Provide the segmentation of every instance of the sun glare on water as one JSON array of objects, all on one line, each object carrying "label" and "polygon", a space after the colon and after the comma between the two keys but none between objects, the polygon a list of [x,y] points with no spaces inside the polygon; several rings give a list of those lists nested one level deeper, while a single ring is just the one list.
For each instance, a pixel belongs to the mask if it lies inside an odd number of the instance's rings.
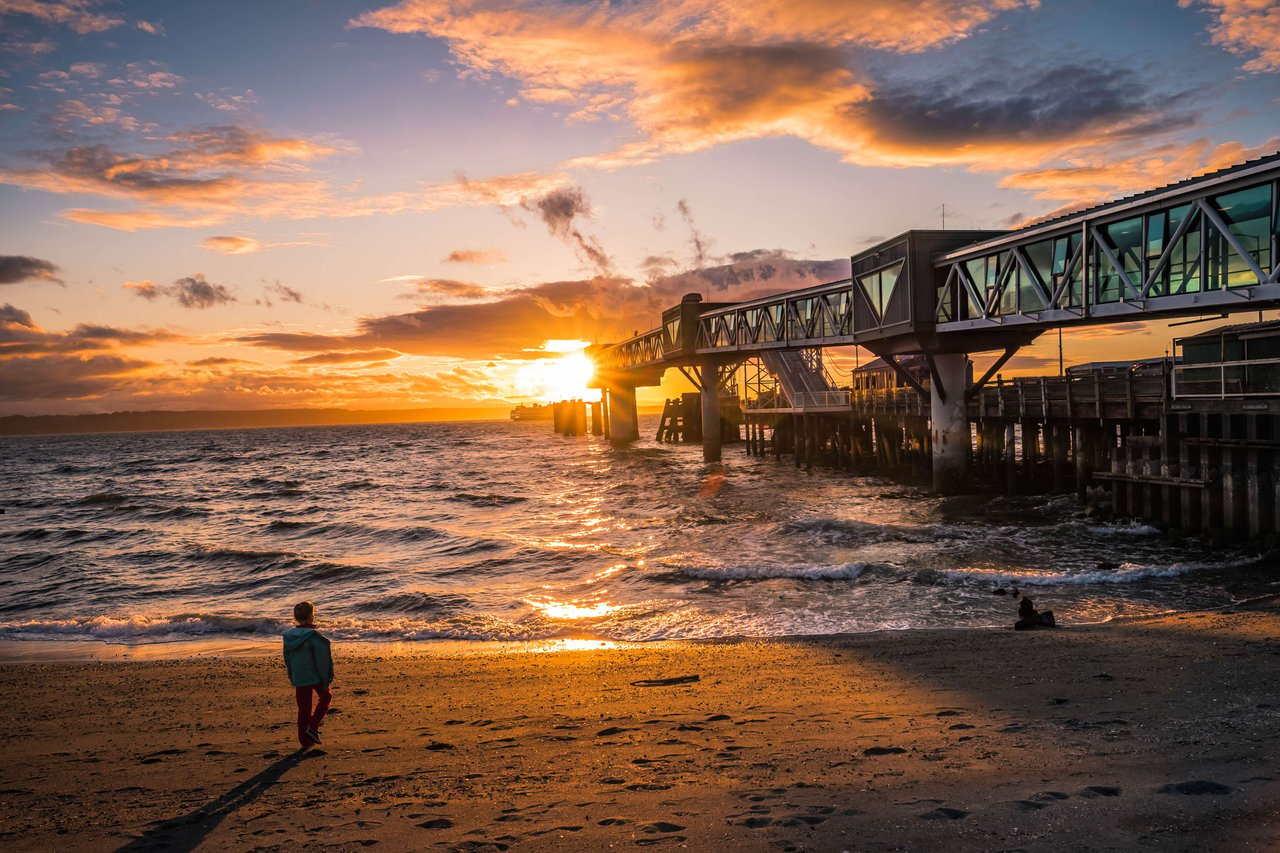
[{"label": "sun glare on water", "polygon": [[515,376],[516,390],[520,396],[550,402],[571,399],[594,399],[598,393],[586,387],[594,372],[593,362],[582,351],[589,344],[583,341],[549,340],[543,346],[543,351],[560,353],[557,357],[533,360],[519,368]]}]

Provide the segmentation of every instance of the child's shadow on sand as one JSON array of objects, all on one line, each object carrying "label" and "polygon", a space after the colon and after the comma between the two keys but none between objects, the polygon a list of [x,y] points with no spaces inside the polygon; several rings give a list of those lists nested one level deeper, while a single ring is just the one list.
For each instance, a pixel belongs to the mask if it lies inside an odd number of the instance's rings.
[{"label": "child's shadow on sand", "polygon": [[117,853],[138,853],[160,849],[182,853],[194,850],[229,815],[258,798],[285,773],[309,757],[326,755],[323,751],[302,748],[284,757],[211,802],[184,815],[160,822],[114,852]]}]

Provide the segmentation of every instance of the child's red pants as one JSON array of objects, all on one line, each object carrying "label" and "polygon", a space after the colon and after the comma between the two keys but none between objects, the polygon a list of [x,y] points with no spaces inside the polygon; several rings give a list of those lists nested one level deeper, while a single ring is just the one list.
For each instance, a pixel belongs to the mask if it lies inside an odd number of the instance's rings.
[{"label": "child's red pants", "polygon": [[[298,735],[299,743],[305,747],[313,743],[306,735],[306,729],[311,728],[318,729],[329,707],[332,696],[331,692],[325,684],[321,683],[314,685],[295,688],[296,701],[298,710]],[[312,706],[312,690],[316,693],[318,700],[313,711]]]}]

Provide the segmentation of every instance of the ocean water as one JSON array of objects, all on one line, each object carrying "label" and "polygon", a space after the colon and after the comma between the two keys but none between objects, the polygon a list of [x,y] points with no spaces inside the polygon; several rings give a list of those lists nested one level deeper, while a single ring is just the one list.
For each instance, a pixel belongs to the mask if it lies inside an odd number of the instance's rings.
[{"label": "ocean water", "polygon": [[373,641],[517,641],[567,638],[633,641],[690,638],[798,635],[1012,624],[1018,601],[993,591],[1017,587],[1065,624],[1220,605],[1280,590],[1280,574],[1270,559],[1131,522],[1101,523],[1084,518],[1070,496],[950,500],[880,479],[797,469],[788,461],[752,458],[729,446],[723,465],[705,466],[698,447],[641,443],[621,451],[596,438],[558,438],[546,422],[483,422],[6,438],[0,445],[0,639],[136,642],[275,636],[287,625],[294,601],[314,600],[326,630],[338,639]]}]

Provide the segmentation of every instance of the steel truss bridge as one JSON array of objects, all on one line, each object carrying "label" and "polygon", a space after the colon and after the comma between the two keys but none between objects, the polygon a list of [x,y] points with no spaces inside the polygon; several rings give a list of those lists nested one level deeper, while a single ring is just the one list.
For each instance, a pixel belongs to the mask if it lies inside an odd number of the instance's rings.
[{"label": "steel truss bridge", "polygon": [[896,365],[895,354],[923,353],[932,365],[935,355],[1005,350],[990,372],[969,390],[975,390],[1018,349],[1049,329],[1280,307],[1280,210],[1280,153],[1011,231],[909,231],[851,257],[851,278],[742,303],[703,303],[695,293],[662,314],[662,326],[621,342],[591,349],[599,385],[655,385],[667,367],[727,366],[770,350],[859,345]]}]

